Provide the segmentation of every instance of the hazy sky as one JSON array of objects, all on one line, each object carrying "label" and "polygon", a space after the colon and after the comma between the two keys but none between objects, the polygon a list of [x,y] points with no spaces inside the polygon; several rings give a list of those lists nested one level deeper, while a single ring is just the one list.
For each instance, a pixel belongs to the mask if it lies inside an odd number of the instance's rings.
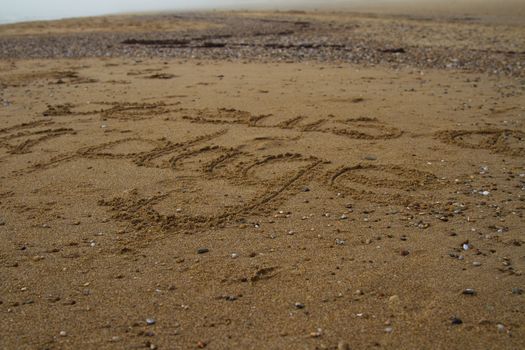
[{"label": "hazy sky", "polygon": [[96,15],[126,12],[173,9],[174,10],[186,10],[208,8],[222,8],[259,6],[266,7],[291,7],[318,4],[329,5],[338,5],[359,2],[396,1],[394,0],[0,0],[0,20],[45,19]]},{"label": "hazy sky", "polygon": [[[187,10],[209,8],[207,9],[242,8],[256,7],[261,8],[278,8],[282,9],[301,8],[341,7],[354,9],[362,5],[379,9],[401,3],[411,3],[422,8],[429,4],[437,4],[448,11],[462,11],[466,8],[482,10],[490,14],[506,8],[515,9],[517,3],[520,10],[519,15],[525,14],[525,0],[0,0],[0,22],[6,22],[41,19],[55,19],[59,18],[88,16],[128,12],[164,10]],[[427,8],[427,13],[432,13],[433,9]]]},{"label": "hazy sky", "polygon": [[[5,20],[10,19],[33,18],[56,18],[78,16],[85,16],[125,12],[172,9],[178,10],[185,9],[216,8],[238,6],[240,7],[245,6],[267,4],[267,3],[274,4],[300,3],[301,1],[297,0],[283,0],[279,1],[275,0],[220,0],[0,0],[0,18]],[[339,3],[344,2],[344,0],[330,0],[335,3]],[[314,0],[303,0],[302,2],[311,2]],[[346,0],[347,3],[356,0]]]},{"label": "hazy sky", "polygon": [[151,0],[0,0],[0,19],[7,20],[21,19],[26,18],[37,19],[59,18],[77,16],[85,16],[125,12],[156,10],[175,9],[211,8],[238,5],[248,5],[262,2],[259,0]]}]

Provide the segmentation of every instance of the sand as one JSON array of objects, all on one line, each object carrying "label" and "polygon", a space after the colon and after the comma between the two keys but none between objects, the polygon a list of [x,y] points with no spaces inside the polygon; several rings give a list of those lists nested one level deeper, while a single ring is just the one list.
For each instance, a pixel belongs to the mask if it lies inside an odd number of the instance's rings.
[{"label": "sand", "polygon": [[[1,38],[0,89],[0,348],[5,349],[461,349],[517,349],[525,347],[523,226],[525,171],[523,51],[523,26],[456,19],[416,19],[405,16],[319,12],[187,14],[163,23],[174,31],[153,42],[160,35],[132,17],[129,32],[93,31],[84,42],[79,33],[47,22],[49,34],[34,34],[35,29],[26,23],[17,35],[11,25]],[[259,23],[259,28],[218,39],[224,18],[240,27]],[[86,49],[74,55],[59,43],[67,39]],[[81,19],[86,27],[98,28],[106,21]],[[461,33],[478,32],[475,41],[461,40]],[[97,50],[110,41],[109,57]],[[291,26],[294,33],[275,34]],[[32,44],[33,51],[14,49]],[[338,28],[327,38],[327,27]],[[407,32],[401,39],[394,30]],[[494,34],[503,40],[490,42]]]}]

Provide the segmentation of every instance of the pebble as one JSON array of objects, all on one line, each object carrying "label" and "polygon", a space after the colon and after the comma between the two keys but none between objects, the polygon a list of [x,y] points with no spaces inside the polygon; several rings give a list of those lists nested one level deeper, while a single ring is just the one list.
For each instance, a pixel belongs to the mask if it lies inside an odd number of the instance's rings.
[{"label": "pebble", "polygon": [[462,294],[467,295],[475,295],[477,294],[475,290],[471,288],[468,288],[463,290]]},{"label": "pebble", "polygon": [[67,335],[66,331],[60,331],[59,335],[62,337],[68,336]]},{"label": "pebble", "polygon": [[481,262],[475,261],[471,264],[473,264],[473,266],[481,266],[482,265]]},{"label": "pebble", "polygon": [[517,287],[513,287],[511,291],[512,291],[512,294],[521,295],[522,295],[524,291],[523,290],[523,289]]},{"label": "pebble", "polygon": [[315,332],[311,332],[310,335],[310,337],[317,338],[321,336],[323,332],[321,328],[318,328]]},{"label": "pebble", "polygon": [[297,302],[294,304],[295,308],[299,309],[303,309],[305,306],[305,304],[298,302]]},{"label": "pebble", "polygon": [[372,161],[377,160],[377,157],[372,155],[368,155],[363,158],[366,160]]},{"label": "pebble", "polygon": [[149,325],[153,325],[157,322],[152,318],[147,318],[146,320],[146,324]]},{"label": "pebble", "polygon": [[234,259],[238,257],[239,255],[236,253],[232,253],[231,256],[232,259]]},{"label": "pebble", "polygon": [[208,253],[209,251],[209,249],[207,248],[201,248],[197,249],[197,254],[201,254]]},{"label": "pebble", "polygon": [[391,333],[393,331],[393,327],[387,327],[383,330],[387,333]]},{"label": "pebble", "polygon": [[336,245],[345,245],[346,243],[346,241],[345,240],[337,239],[335,241]]},{"label": "pebble", "polygon": [[400,254],[403,256],[407,256],[411,253],[407,250],[401,250]]},{"label": "pebble", "polygon": [[463,323],[463,321],[459,318],[454,316],[454,317],[451,318],[451,323],[454,325],[458,325]]},{"label": "pebble", "polygon": [[498,332],[504,332],[505,330],[505,326],[502,324],[498,324],[496,325]]}]

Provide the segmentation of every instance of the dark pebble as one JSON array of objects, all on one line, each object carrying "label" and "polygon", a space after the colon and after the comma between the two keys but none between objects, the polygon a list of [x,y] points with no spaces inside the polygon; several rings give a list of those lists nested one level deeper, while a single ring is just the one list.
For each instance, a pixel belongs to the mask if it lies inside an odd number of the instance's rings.
[{"label": "dark pebble", "polygon": [[454,325],[458,325],[463,323],[463,322],[460,318],[456,317],[452,317],[451,319],[451,323]]},{"label": "dark pebble", "polygon": [[209,251],[209,249],[207,248],[200,248],[197,250],[197,254],[201,254],[208,253]]},{"label": "dark pebble", "polygon": [[521,295],[523,294],[523,289],[517,287],[513,287],[512,290],[512,294]]},{"label": "dark pebble", "polygon": [[471,288],[466,288],[468,289],[463,290],[462,294],[467,295],[476,295],[476,291],[475,290]]}]

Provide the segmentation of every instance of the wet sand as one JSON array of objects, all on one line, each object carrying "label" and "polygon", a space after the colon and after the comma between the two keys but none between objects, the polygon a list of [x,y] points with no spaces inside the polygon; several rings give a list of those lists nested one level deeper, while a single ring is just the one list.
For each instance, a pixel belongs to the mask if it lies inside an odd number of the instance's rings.
[{"label": "wet sand", "polygon": [[81,32],[73,21],[45,22],[46,34],[38,34],[41,23],[0,26],[0,346],[6,349],[429,349],[517,349],[525,347],[523,223],[525,177],[524,26],[456,18],[422,19],[395,14],[300,12],[221,12],[119,17],[120,30],[103,18],[80,19]]}]

